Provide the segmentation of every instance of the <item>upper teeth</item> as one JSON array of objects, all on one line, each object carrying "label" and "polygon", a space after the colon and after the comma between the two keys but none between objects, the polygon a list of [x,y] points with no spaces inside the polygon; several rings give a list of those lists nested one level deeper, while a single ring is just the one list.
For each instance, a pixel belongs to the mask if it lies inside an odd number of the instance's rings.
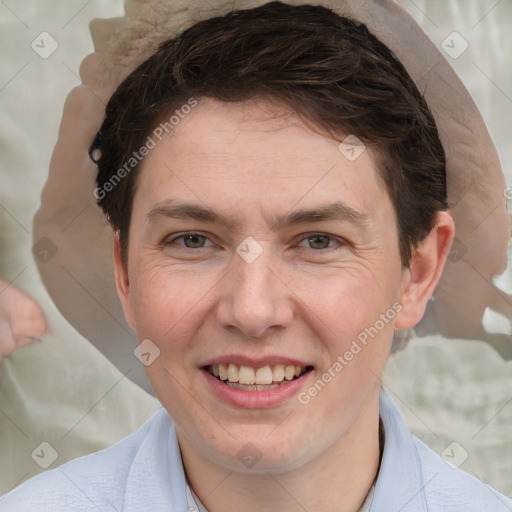
[{"label": "upper teeth", "polygon": [[298,365],[288,365],[278,364],[272,367],[266,366],[258,368],[254,368],[246,366],[239,366],[232,363],[226,364],[212,365],[210,368],[214,376],[218,377],[222,380],[227,380],[232,383],[236,382],[249,385],[258,384],[262,385],[274,382],[281,382],[285,379],[290,380],[298,376],[307,369]]}]

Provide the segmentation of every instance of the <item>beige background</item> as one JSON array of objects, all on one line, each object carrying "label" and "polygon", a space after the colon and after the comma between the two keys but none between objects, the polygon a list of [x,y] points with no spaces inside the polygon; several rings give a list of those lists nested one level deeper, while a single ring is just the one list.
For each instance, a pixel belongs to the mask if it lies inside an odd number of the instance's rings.
[{"label": "beige background", "polygon": [[[119,16],[124,13],[122,0],[8,0],[0,4],[0,155],[0,273],[40,301],[53,329],[53,335],[37,345],[18,352],[6,363],[0,389],[0,491],[4,492],[23,480],[42,471],[30,454],[43,442],[48,442],[59,456],[50,468],[71,458],[108,446],[132,431],[158,408],[156,400],[138,388],[114,368],[60,316],[42,286],[31,253],[31,224],[45,180],[66,93],[79,83],[78,68],[83,57],[93,50],[87,25],[92,18]],[[413,432],[441,454],[446,448],[461,460],[468,456],[461,466],[508,495],[512,495],[512,363],[504,363],[484,342],[430,339],[412,341],[408,348],[390,361],[383,380],[388,392],[403,412]],[[512,182],[510,133],[512,126],[512,3],[508,0],[403,0],[402,4],[412,13],[438,46],[452,31],[457,31],[469,44],[467,51],[451,62],[466,84],[486,118],[502,159],[508,182]],[[31,42],[44,31],[50,33],[59,47],[48,59],[43,59],[31,49]],[[507,320],[489,314],[488,321],[491,328],[511,329]],[[510,276],[507,272],[498,283],[510,292]]]}]

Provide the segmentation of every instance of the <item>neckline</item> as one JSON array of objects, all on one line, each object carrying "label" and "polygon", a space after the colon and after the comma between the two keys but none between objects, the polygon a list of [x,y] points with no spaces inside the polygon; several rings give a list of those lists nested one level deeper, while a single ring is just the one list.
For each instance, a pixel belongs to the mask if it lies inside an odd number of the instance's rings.
[{"label": "neckline", "polygon": [[[379,463],[375,478],[362,505],[357,512],[369,512],[372,504],[375,491],[376,482],[379,475],[384,450],[385,438],[385,431],[383,422],[379,415]],[[186,487],[186,493],[188,508],[188,512],[209,512],[207,508],[203,504],[199,498],[190,486],[187,476],[185,481]]]}]

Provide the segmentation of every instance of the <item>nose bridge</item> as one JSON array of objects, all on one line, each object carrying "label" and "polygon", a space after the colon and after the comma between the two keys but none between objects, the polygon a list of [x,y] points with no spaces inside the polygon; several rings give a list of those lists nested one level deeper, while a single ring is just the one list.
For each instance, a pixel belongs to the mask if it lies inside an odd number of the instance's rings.
[{"label": "nose bridge", "polygon": [[283,327],[289,324],[293,316],[292,308],[283,287],[270,268],[270,258],[266,254],[262,254],[253,261],[249,262],[236,255],[233,264],[233,268],[225,285],[218,309],[218,321],[224,326],[238,329],[246,336],[259,337],[272,327]]},{"label": "nose bridge", "polygon": [[243,261],[237,261],[234,277],[239,279],[234,284],[235,287],[234,292],[242,298],[246,298],[250,300],[261,299],[261,304],[267,303],[272,301],[272,285],[271,280],[272,274],[269,268],[269,261],[265,256],[261,256],[259,259],[251,263],[247,263]]}]

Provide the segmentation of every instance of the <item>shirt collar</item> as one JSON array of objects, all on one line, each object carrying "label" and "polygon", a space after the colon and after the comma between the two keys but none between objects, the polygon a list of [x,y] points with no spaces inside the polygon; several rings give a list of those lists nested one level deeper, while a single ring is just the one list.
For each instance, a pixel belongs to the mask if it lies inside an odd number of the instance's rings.
[{"label": "shirt collar", "polygon": [[[412,436],[399,411],[384,390],[380,389],[380,416],[384,429],[384,448],[378,476],[359,512],[377,512],[381,511],[406,512],[426,512],[427,509],[420,460],[415,447]],[[197,510],[201,512],[208,512],[196,496],[187,486],[187,494],[189,510]]]},{"label": "shirt collar", "polygon": [[[187,483],[186,490],[188,509],[189,512],[208,512],[208,511]],[[363,504],[357,512],[371,512],[371,505],[373,501],[375,486],[372,486]]]},{"label": "shirt collar", "polygon": [[383,389],[380,389],[380,416],[384,426],[385,436],[385,441],[381,464],[375,487],[375,494],[370,512],[388,511],[399,512],[420,512],[427,511],[426,501],[420,460],[412,437],[400,413]]},{"label": "shirt collar", "polygon": [[[127,481],[125,493],[125,512],[137,512],[142,509],[188,510],[186,480],[174,424],[165,410],[161,410],[153,429],[149,430],[134,458]],[[426,512],[427,508],[420,462],[413,439],[400,413],[382,388],[380,394],[380,416],[385,430],[385,443],[379,473],[377,478],[370,512]],[[140,503],[142,495],[145,503]]]}]

